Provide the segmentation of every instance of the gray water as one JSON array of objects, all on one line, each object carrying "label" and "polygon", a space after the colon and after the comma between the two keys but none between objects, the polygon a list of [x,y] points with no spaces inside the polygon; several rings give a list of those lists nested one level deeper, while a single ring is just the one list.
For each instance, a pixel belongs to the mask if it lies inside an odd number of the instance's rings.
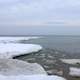
[{"label": "gray water", "polygon": [[44,47],[42,48],[48,48],[57,50],[64,51],[70,53],[80,53],[80,36],[52,36],[48,35],[50,36],[40,36],[40,38],[38,39],[31,40],[24,42],[27,43],[40,44],[42,46]]},{"label": "gray water", "polygon": [[69,67],[75,67],[73,66],[78,67],[80,67],[80,65],[73,65],[75,66],[71,65],[65,64],[60,61],[61,58],[70,58],[68,59],[74,58],[78,58],[76,59],[80,58],[80,36],[37,36],[41,38],[35,39],[34,39],[26,41],[25,40],[20,43],[26,43],[24,44],[29,43],[36,44],[40,44],[43,48],[40,52],[34,53],[27,55],[20,56],[14,57],[21,60],[27,61],[31,63],[37,63],[43,66],[43,67],[49,75],[59,75],[68,79],[69,80],[80,80],[80,78],[73,78],[70,76],[69,75]]}]

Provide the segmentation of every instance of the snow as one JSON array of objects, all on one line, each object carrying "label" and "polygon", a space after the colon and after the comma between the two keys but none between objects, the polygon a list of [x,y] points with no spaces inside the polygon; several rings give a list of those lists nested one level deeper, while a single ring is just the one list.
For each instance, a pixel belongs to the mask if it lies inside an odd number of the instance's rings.
[{"label": "snow", "polygon": [[69,75],[76,77],[80,77],[80,68],[70,67],[70,70]]},{"label": "snow", "polygon": [[73,64],[71,65],[80,64],[80,59],[59,59],[64,63],[71,64]]},{"label": "snow", "polygon": [[26,40],[38,38],[36,37],[0,37],[0,80],[34,80],[32,79],[37,80],[67,80],[63,78],[58,76],[52,75],[54,76],[48,76],[46,72],[43,68],[43,67],[36,63],[30,63],[23,61],[14,59],[10,59],[16,56],[27,54],[29,54],[33,52],[36,52],[42,49],[43,48],[39,45],[35,44],[26,44],[16,43],[22,40]]},{"label": "snow", "polygon": [[[47,75],[46,71],[38,64],[36,63],[29,63],[24,61],[13,59],[0,59],[0,75],[10,76],[14,76],[25,75],[37,75],[35,74],[40,75]],[[1,80],[1,79],[0,78],[0,80]]]},{"label": "snow", "polygon": [[0,43],[14,43],[19,42],[23,40],[25,40],[36,39],[40,37],[0,37]]},{"label": "snow", "polygon": [[35,63],[29,63],[24,61],[13,59],[0,59],[0,80],[34,80],[32,79],[37,80],[67,80],[63,78],[58,76],[52,75],[54,76],[48,76],[46,72],[39,64]]},{"label": "snow", "polygon": [[40,75],[32,75],[26,76],[22,75],[18,76],[6,76],[0,75],[0,79],[3,80],[67,80],[61,77],[56,76],[52,76]]},{"label": "snow", "polygon": [[14,43],[16,44],[11,43],[5,44],[1,43],[0,46],[0,58],[12,58],[12,57],[21,55],[28,54],[34,52],[36,52],[42,49],[43,48],[39,45],[35,44],[22,44]]}]

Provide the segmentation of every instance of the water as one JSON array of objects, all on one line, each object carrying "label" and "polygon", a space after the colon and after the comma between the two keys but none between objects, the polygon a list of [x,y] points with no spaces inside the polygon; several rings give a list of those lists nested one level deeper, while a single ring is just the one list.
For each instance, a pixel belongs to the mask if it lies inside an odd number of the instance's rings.
[{"label": "water", "polygon": [[31,63],[35,63],[35,62],[40,64],[41,65],[42,65],[49,75],[57,75],[67,78],[69,80],[80,80],[80,78],[74,78],[70,76],[69,75],[69,67],[80,67],[80,65],[73,65],[75,66],[71,65],[65,64],[60,61],[61,58],[70,58],[68,59],[74,58],[78,58],[76,59],[80,58],[80,36],[38,36],[41,38],[36,39],[32,40],[34,39],[26,41],[22,41],[21,43],[25,43],[26,45],[26,43],[39,44],[43,47],[43,50],[39,52],[30,54],[29,55],[25,55],[16,57],[13,57],[21,60],[27,61]]},{"label": "water", "polygon": [[26,41],[26,43],[30,43],[39,44],[43,46],[43,48],[58,49],[56,50],[64,51],[70,53],[80,53],[80,36],[40,36],[41,38],[33,40]]},{"label": "water", "polygon": [[80,69],[80,64],[74,65],[65,64],[61,61],[59,60],[63,58],[75,59],[73,58],[77,59],[80,58],[80,36],[51,36],[53,35],[45,36],[41,36],[43,35],[37,37],[41,37],[39,38],[35,38],[37,39],[30,38],[29,40],[21,39],[20,41],[16,42],[16,41],[12,39],[8,39],[8,41],[3,41],[2,39],[2,41],[4,44],[9,43],[15,43],[13,44],[18,43],[28,44],[26,43],[30,44],[28,43],[33,44],[38,44],[42,46],[43,48],[41,51],[34,53],[24,55],[20,56],[18,56],[14,57],[14,58],[29,62],[30,63],[37,63],[41,65],[46,71],[49,75],[57,75],[67,78],[69,80],[80,80],[80,78],[76,78],[69,76],[69,68],[72,67],[79,67]]}]

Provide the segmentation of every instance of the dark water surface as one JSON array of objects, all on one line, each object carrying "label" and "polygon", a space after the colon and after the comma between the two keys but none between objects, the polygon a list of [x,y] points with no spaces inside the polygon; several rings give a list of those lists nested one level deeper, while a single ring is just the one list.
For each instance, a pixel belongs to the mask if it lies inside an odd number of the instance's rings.
[{"label": "dark water surface", "polygon": [[22,41],[22,43],[26,43],[39,44],[43,47],[43,50],[40,51],[36,53],[31,53],[33,54],[26,55],[15,57],[15,58],[30,62],[31,63],[35,63],[35,62],[40,64],[41,65],[42,65],[49,75],[54,75],[52,74],[57,75],[67,78],[69,80],[80,80],[80,78],[74,78],[70,76],[69,75],[69,67],[80,67],[80,65],[73,65],[75,66],[71,65],[65,64],[60,61],[61,58],[71,58],[69,59],[73,58],[77,58],[76,59],[80,58],[80,36],[41,36],[39,37],[41,38],[27,41]]}]

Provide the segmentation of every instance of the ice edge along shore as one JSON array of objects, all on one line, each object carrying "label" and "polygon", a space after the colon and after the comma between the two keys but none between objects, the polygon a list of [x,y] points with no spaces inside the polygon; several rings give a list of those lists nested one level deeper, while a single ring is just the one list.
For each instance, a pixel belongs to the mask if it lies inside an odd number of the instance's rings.
[{"label": "ice edge along shore", "polygon": [[[10,43],[8,41],[8,44],[0,43],[0,59],[1,57],[0,62],[0,79],[3,80],[27,80],[25,79],[29,80],[33,80],[33,78],[36,80],[67,80],[63,78],[58,76],[52,75],[54,76],[48,76],[46,72],[40,65],[36,63],[33,64],[26,62],[23,61],[12,59],[9,58],[13,58],[13,57],[25,54],[29,54],[33,52],[37,52],[43,48],[39,45],[33,44],[26,44],[14,43],[16,44]],[[15,76],[16,75],[18,76]]]}]

